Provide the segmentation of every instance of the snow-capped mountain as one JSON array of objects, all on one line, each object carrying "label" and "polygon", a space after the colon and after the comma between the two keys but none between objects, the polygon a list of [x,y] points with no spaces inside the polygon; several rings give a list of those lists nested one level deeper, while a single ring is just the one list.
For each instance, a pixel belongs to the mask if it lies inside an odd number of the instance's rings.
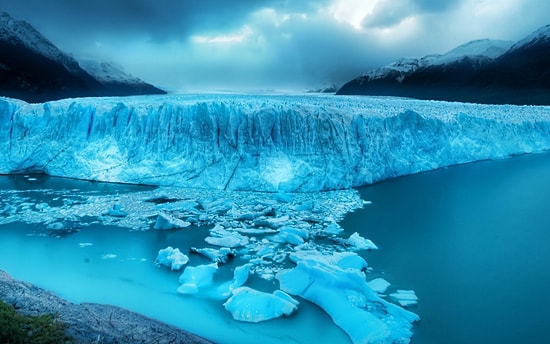
[{"label": "snow-capped mountain", "polygon": [[138,84],[144,82],[140,79],[126,72],[122,66],[118,65],[113,62],[90,59],[79,59],[80,66],[99,81],[102,83],[133,83]]},{"label": "snow-capped mountain", "polygon": [[59,49],[31,25],[23,21],[16,21],[8,13],[0,13],[0,77],[0,96],[19,98],[31,102],[38,102],[69,97],[122,95],[143,94],[161,94],[165,92],[143,82],[137,84],[135,78],[122,81],[118,79],[116,83],[105,83],[106,76],[98,79],[83,69],[75,59]]},{"label": "snow-capped mountain", "polygon": [[112,90],[112,95],[124,96],[125,95],[148,94],[161,94],[166,92],[164,92],[125,71],[124,67],[113,62],[90,59],[79,59],[79,63],[82,68],[91,75],[104,86]]},{"label": "snow-capped mountain", "polygon": [[486,39],[473,41],[460,46],[442,55],[431,55],[420,58],[404,58],[384,67],[369,72],[345,84],[336,94],[353,94],[399,96],[427,99],[489,103],[550,104],[550,88],[549,84],[550,62],[550,26],[546,26],[514,44],[512,42]]},{"label": "snow-capped mountain", "polygon": [[79,72],[79,63],[73,58],[61,51],[52,43],[33,27],[29,23],[22,21],[16,21],[10,17],[7,13],[0,13],[0,40],[4,42],[10,42],[15,45],[20,45],[25,47],[32,51],[49,59],[61,63],[69,72]]},{"label": "snow-capped mountain", "polygon": [[530,46],[535,46],[541,44],[548,44],[550,40],[550,24],[540,28],[521,40],[516,43],[511,47],[510,51],[518,50],[519,49],[523,49]]},{"label": "snow-capped mountain", "polygon": [[370,80],[381,79],[387,77],[395,77],[397,82],[401,82],[410,74],[420,69],[429,67],[455,63],[467,58],[480,61],[486,61],[490,59],[494,59],[506,52],[512,46],[513,42],[500,40],[483,39],[472,41],[455,48],[444,54],[434,54],[425,56],[421,58],[402,58],[386,66],[367,72],[362,76]]}]

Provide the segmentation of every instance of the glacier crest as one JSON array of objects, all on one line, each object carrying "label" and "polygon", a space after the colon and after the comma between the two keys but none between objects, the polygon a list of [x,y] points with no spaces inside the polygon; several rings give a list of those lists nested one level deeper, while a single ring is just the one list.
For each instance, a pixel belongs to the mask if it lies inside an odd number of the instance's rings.
[{"label": "glacier crest", "polygon": [[69,99],[41,104],[32,104],[0,97],[0,173],[39,171],[58,176],[102,181],[232,190],[303,192],[346,188],[368,184],[392,177],[434,169],[455,164],[550,149],[550,107],[490,106],[484,105],[363,97],[319,96],[187,95],[183,96],[150,96],[146,97]]}]

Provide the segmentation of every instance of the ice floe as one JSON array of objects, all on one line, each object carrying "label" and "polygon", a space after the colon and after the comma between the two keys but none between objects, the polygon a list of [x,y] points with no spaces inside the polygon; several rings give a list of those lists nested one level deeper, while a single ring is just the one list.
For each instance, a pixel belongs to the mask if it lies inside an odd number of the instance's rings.
[{"label": "ice floe", "polygon": [[159,212],[156,222],[153,229],[164,230],[177,229],[189,227],[191,224],[190,222],[179,219],[164,212]]},{"label": "ice floe", "polygon": [[361,268],[363,264],[349,263],[350,255],[338,255],[326,256],[316,252],[304,252],[298,255],[291,255],[291,259],[296,263],[296,267],[279,272],[277,276],[282,290],[290,294],[299,296],[316,304],[329,314],[335,323],[348,334],[353,343],[391,343],[408,342],[412,335],[412,322],[419,320],[418,316],[380,298],[367,284],[365,275]]},{"label": "ice floe", "polygon": [[157,257],[155,262],[161,265],[168,267],[172,270],[180,270],[183,266],[189,262],[189,257],[184,254],[177,248],[173,248],[170,246],[166,248],[159,250]]},{"label": "ice floe", "polygon": [[230,312],[235,320],[255,323],[279,317],[283,315],[288,316],[298,309],[299,302],[284,292],[277,290],[272,293],[263,292],[247,287],[241,287],[234,290],[232,296],[224,303],[224,307]]}]

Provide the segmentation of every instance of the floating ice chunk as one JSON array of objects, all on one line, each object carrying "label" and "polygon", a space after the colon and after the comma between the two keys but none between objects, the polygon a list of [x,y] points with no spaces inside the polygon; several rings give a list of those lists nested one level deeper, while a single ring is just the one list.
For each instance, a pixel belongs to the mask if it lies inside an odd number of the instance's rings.
[{"label": "floating ice chunk", "polygon": [[348,334],[353,343],[407,343],[412,335],[412,322],[419,320],[417,315],[384,300],[371,290],[366,282],[364,273],[353,267],[343,268],[341,256],[323,256],[319,253],[311,251],[298,254],[291,254],[291,259],[298,265],[294,268],[284,270],[277,274],[281,290],[293,295],[298,295],[318,305],[330,315],[334,322]]},{"label": "floating ice chunk", "polygon": [[340,234],[344,231],[342,227],[338,224],[334,222],[324,228],[324,233],[332,235],[336,235]]},{"label": "floating ice chunk", "polygon": [[237,235],[233,235],[222,237],[206,237],[205,240],[208,244],[216,246],[224,247],[233,248],[245,245],[249,242],[248,241],[245,237],[241,236],[237,233],[234,233]]},{"label": "floating ice chunk", "polygon": [[273,195],[273,199],[279,202],[284,203],[290,203],[293,201],[293,197],[290,194],[282,192],[278,192]]},{"label": "floating ice chunk", "polygon": [[191,222],[184,221],[166,213],[163,212],[159,213],[155,224],[153,229],[161,230],[165,230],[185,228],[191,225]]},{"label": "floating ice chunk", "polygon": [[242,221],[248,221],[253,220],[262,215],[261,213],[247,212],[243,213],[234,213],[233,216],[235,220]]},{"label": "floating ice chunk", "polygon": [[177,248],[173,249],[170,245],[167,248],[159,250],[156,260],[156,263],[169,267],[173,270],[180,270],[183,266],[189,262],[189,258],[184,254]]},{"label": "floating ice chunk", "polygon": [[216,225],[211,231],[209,236],[205,238],[205,241],[211,245],[224,247],[233,248],[246,245],[249,243],[248,237],[242,235],[235,231],[231,231],[227,230],[221,225]]},{"label": "floating ice chunk", "polygon": [[400,305],[404,306],[408,306],[417,304],[418,298],[413,290],[402,290],[398,289],[395,293],[390,294],[390,297],[396,300]]},{"label": "floating ice chunk", "polygon": [[279,217],[266,219],[261,219],[254,222],[256,226],[263,226],[268,227],[273,229],[277,229],[288,224],[290,219],[288,215],[287,215]]},{"label": "floating ice chunk", "polygon": [[366,283],[374,292],[381,294],[384,293],[391,284],[389,282],[382,278],[376,278]]},{"label": "floating ice chunk", "polygon": [[280,317],[283,315],[289,315],[298,309],[299,302],[287,294],[279,290],[269,293],[262,292],[248,287],[241,287],[234,290],[232,296],[224,304],[225,309],[229,311],[235,320],[255,323]]},{"label": "floating ice chunk", "polygon": [[295,245],[300,245],[304,243],[305,239],[308,239],[309,235],[308,231],[306,230],[293,227],[282,227],[278,233],[270,238],[272,240],[279,243],[289,243]]},{"label": "floating ice chunk", "polygon": [[218,250],[211,248],[204,248],[198,249],[193,247],[189,249],[191,252],[199,254],[215,262],[222,263],[226,263],[230,257],[234,257],[236,253],[235,250],[231,249],[227,247],[223,247]]},{"label": "floating ice chunk", "polygon": [[115,217],[125,217],[128,215],[127,212],[126,212],[122,210],[122,206],[119,204],[115,204],[107,211],[106,215],[112,216]]},{"label": "floating ice chunk", "polygon": [[187,266],[179,279],[181,286],[176,290],[180,293],[185,294],[197,294],[201,288],[213,285],[213,274],[217,271],[218,267],[216,263],[206,265],[201,265],[193,267]]},{"label": "floating ice chunk", "polygon": [[234,271],[234,276],[233,280],[223,283],[218,287],[214,296],[220,299],[225,299],[231,296],[232,292],[236,289],[244,285],[248,279],[252,264],[247,264],[237,267]]},{"label": "floating ice chunk", "polygon": [[221,215],[226,213],[233,207],[233,203],[231,200],[225,199],[213,200],[209,199],[207,200],[201,200],[201,204],[204,209],[209,213],[212,213]]},{"label": "floating ice chunk", "polygon": [[107,260],[108,259],[113,259],[117,258],[117,255],[116,254],[108,253],[109,254],[105,254],[101,256],[101,259]]},{"label": "floating ice chunk", "polygon": [[369,250],[378,249],[378,248],[371,240],[364,238],[359,234],[355,232],[347,239],[339,239],[338,241],[346,245],[351,249],[356,250]]},{"label": "floating ice chunk", "polygon": [[362,271],[366,269],[368,265],[364,259],[355,252],[334,252],[330,255],[324,255],[316,251],[310,250],[304,250],[302,251],[297,251],[291,254],[290,257],[292,261],[297,262],[302,260],[313,261],[317,261],[328,266],[334,266],[343,269],[352,269]]},{"label": "floating ice chunk", "polygon": [[187,267],[179,279],[181,286],[176,290],[180,293],[185,294],[193,294],[197,296],[220,300],[226,299],[231,295],[233,290],[242,286],[248,279],[252,264],[249,263],[235,268],[233,279],[220,284],[214,283],[213,278],[218,269],[218,267],[216,263],[205,265],[201,265],[194,267]]},{"label": "floating ice chunk", "polygon": [[57,231],[62,230],[66,227],[65,226],[62,222],[55,222],[48,224],[45,229]]}]

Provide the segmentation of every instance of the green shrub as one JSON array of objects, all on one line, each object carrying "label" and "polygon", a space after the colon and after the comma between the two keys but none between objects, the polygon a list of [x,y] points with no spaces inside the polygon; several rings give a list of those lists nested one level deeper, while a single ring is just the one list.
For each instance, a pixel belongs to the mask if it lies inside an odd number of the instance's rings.
[{"label": "green shrub", "polygon": [[66,326],[56,320],[55,316],[51,314],[36,316],[25,316],[20,314],[10,305],[0,301],[0,343],[11,344],[51,344],[66,343],[71,340],[64,332]]}]

